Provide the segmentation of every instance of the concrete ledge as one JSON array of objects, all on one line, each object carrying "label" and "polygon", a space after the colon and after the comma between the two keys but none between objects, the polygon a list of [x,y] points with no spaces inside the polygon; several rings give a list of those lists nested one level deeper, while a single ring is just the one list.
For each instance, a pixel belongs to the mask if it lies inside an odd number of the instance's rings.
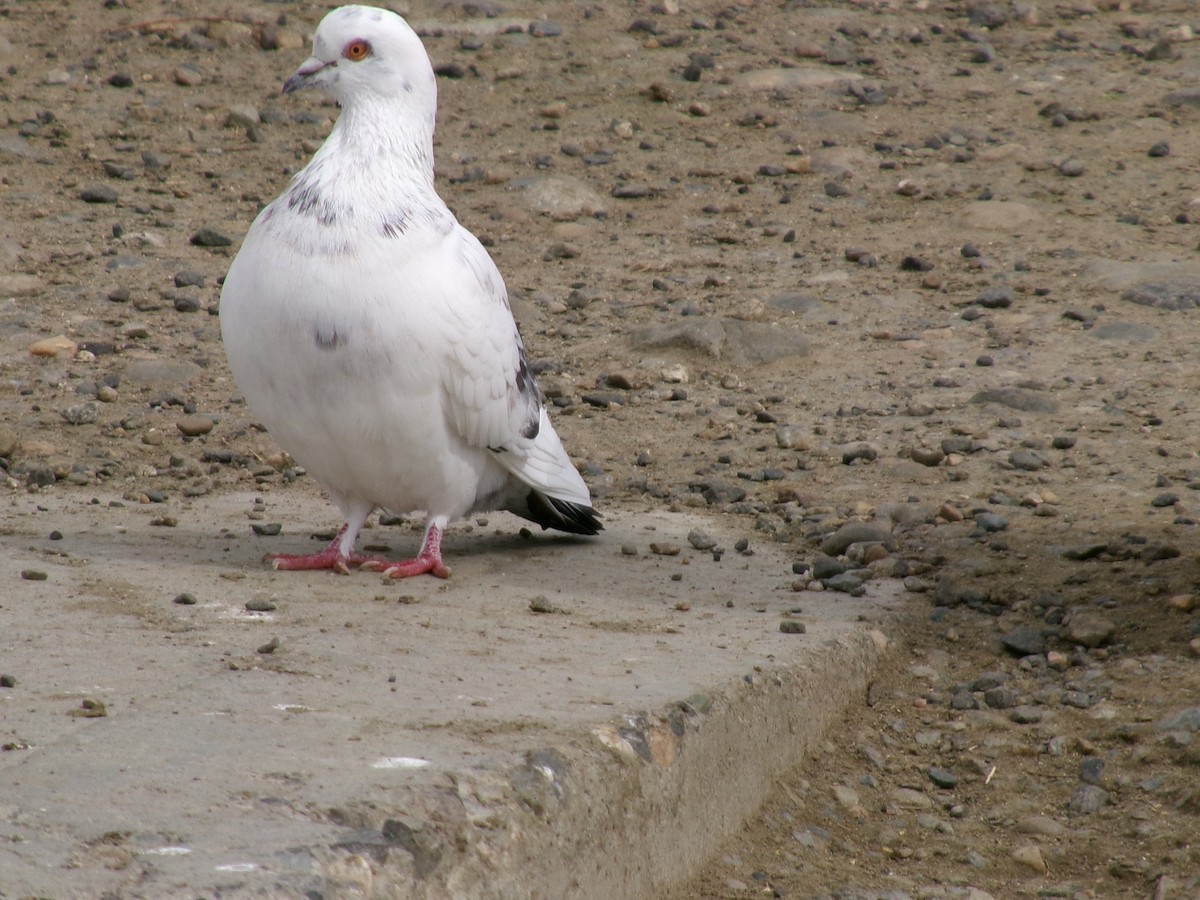
[{"label": "concrete ledge", "polygon": [[[515,521],[493,517],[486,528],[455,531],[447,546],[455,577],[386,584],[372,574],[274,573],[257,562],[263,550],[303,547],[308,530],[328,526],[328,507],[299,488],[271,498],[271,513],[289,524],[282,536],[264,541],[241,533],[251,495],[208,497],[173,508],[174,528],[161,528],[162,504],[109,506],[66,493],[19,499],[2,517],[0,579],[12,589],[0,605],[0,670],[18,682],[0,693],[0,783],[0,896],[220,897],[607,898],[648,896],[687,874],[758,805],[774,780],[815,748],[831,722],[862,693],[886,642],[877,628],[900,603],[898,585],[871,582],[868,597],[792,593],[788,550],[764,543],[748,558],[729,551],[719,563],[687,547],[687,532],[701,527],[732,548],[731,521],[658,513],[612,515],[607,538],[593,542],[512,538]],[[366,540],[387,540],[400,553],[418,538],[407,529],[375,529]],[[779,615],[800,603],[807,634],[780,634]],[[677,555],[647,553],[651,542],[682,547]],[[84,716],[83,700],[104,703],[105,716]],[[246,601],[267,599],[275,611],[247,612]],[[184,589],[196,595],[195,605],[171,602]],[[45,572],[45,581],[21,578],[29,570]],[[621,555],[628,542],[643,552]]]}]

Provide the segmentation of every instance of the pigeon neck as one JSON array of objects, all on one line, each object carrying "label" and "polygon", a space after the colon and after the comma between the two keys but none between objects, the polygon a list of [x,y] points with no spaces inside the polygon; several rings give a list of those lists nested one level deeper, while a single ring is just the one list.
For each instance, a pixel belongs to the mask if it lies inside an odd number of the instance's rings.
[{"label": "pigeon neck", "polygon": [[360,97],[344,106],[327,143],[334,145],[339,153],[360,157],[364,170],[377,170],[382,166],[396,169],[408,178],[419,177],[432,184],[434,176],[433,138],[434,120],[432,115],[416,115],[410,106],[382,98]]}]

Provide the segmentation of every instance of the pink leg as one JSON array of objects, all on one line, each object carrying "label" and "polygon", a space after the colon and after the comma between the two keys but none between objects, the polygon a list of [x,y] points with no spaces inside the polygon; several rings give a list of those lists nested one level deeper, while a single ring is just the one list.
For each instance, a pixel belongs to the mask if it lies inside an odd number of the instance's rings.
[{"label": "pink leg", "polygon": [[330,544],[323,550],[314,554],[267,554],[263,559],[270,560],[275,570],[310,570],[331,569],[343,574],[349,574],[349,566],[361,564],[371,558],[353,553],[345,553],[340,545],[349,525],[344,524]]},{"label": "pink leg", "polygon": [[444,528],[434,522],[428,527],[420,552],[414,559],[395,562],[377,558],[365,558],[357,561],[363,568],[378,571],[390,578],[397,579],[428,573],[441,578],[450,578],[451,570],[444,565],[441,554],[441,542]]},{"label": "pink leg", "polygon": [[435,523],[427,530],[421,550],[417,557],[411,560],[395,561],[346,551],[342,546],[349,524],[343,525],[331,543],[323,550],[314,554],[267,554],[265,559],[270,560],[275,570],[316,570],[329,569],[348,575],[352,565],[380,572],[389,577],[395,579],[428,573],[441,578],[449,578],[451,573],[442,560],[440,547],[443,529]]}]

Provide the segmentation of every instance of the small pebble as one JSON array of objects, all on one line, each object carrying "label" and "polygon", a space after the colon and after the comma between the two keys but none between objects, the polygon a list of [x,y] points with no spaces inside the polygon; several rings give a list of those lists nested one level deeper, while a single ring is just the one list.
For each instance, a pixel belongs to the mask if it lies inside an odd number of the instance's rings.
[{"label": "small pebble", "polygon": [[958,777],[948,770],[935,766],[928,769],[927,774],[930,780],[939,787],[947,789],[955,787],[959,781]]},{"label": "small pebble", "polygon": [[92,718],[107,717],[106,705],[101,701],[92,699],[84,699],[81,703],[79,708],[68,711],[69,716],[85,718]]},{"label": "small pebble", "polygon": [[931,467],[936,467],[945,459],[945,455],[940,449],[934,448],[925,448],[915,447],[910,452],[911,459],[916,462],[924,466]]},{"label": "small pebble", "polygon": [[792,619],[785,619],[779,622],[779,631],[786,634],[806,634],[806,625],[800,621]]},{"label": "small pebble", "polygon": [[190,243],[197,246],[215,248],[232,246],[232,239],[219,232],[214,229],[205,227],[200,229],[191,236]]},{"label": "small pebble", "polygon": [[182,418],[176,422],[176,427],[185,437],[197,437],[210,433],[215,426],[215,422],[210,416],[195,415]]},{"label": "small pebble", "polygon": [[118,195],[115,189],[106,185],[90,185],[83,188],[80,192],[79,196],[84,202],[95,204],[107,204],[116,203],[118,199]]},{"label": "small pebble", "polygon": [[977,296],[975,302],[980,306],[987,309],[1002,309],[1010,307],[1015,299],[1015,293],[1012,287],[1005,285],[999,287],[987,289]]},{"label": "small pebble", "polygon": [[554,604],[545,595],[538,595],[530,600],[528,606],[531,612],[541,614],[545,614],[563,612],[562,608]]},{"label": "small pebble", "polygon": [[253,612],[270,612],[277,609],[277,605],[273,602],[269,600],[260,598],[255,598],[245,603],[245,610]]},{"label": "small pebble", "polygon": [[191,592],[183,592],[176,595],[173,599],[173,603],[181,605],[195,605],[197,602],[197,598]]}]

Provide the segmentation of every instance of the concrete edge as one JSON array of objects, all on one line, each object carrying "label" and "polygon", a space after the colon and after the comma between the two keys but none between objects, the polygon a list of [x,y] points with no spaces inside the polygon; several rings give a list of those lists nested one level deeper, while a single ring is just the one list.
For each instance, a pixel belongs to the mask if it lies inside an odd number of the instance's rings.
[{"label": "concrete edge", "polygon": [[648,897],[690,876],[761,804],[776,780],[811,756],[834,723],[861,696],[890,643],[881,631],[872,630],[835,639],[806,651],[800,664],[753,672],[709,695],[696,695],[657,712],[630,714],[555,746],[527,751],[523,764],[506,770],[477,769],[449,777],[413,817],[382,818],[378,807],[343,841],[317,852],[329,897],[468,898],[475,900],[580,900]]}]

